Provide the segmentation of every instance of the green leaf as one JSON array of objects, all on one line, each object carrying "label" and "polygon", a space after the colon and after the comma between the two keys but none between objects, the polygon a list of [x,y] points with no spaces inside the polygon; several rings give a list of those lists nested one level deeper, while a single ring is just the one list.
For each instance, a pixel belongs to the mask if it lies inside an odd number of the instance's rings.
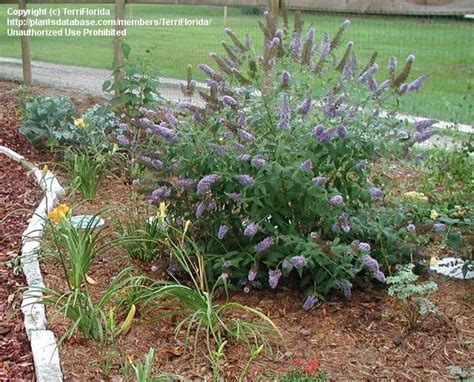
[{"label": "green leaf", "polygon": [[111,88],[112,82],[110,80],[106,80],[103,84],[102,86],[102,90],[105,91],[109,91]]},{"label": "green leaf", "polygon": [[461,236],[459,232],[450,232],[448,235],[447,240],[447,244],[449,247],[450,248],[454,250],[459,250],[459,249],[461,245]]}]

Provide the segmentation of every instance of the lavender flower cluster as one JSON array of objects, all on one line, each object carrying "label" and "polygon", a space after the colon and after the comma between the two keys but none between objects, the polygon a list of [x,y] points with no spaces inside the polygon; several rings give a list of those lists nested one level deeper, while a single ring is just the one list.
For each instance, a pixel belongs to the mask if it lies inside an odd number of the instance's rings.
[{"label": "lavender flower cluster", "polygon": [[[379,263],[373,258],[368,254],[366,252],[361,258],[361,263],[364,267],[368,268],[371,273],[373,278],[380,282],[385,283],[385,275],[380,269]],[[359,246],[360,248],[360,244],[367,244],[365,243],[360,243]],[[369,248],[370,250],[370,245]]]},{"label": "lavender flower cluster", "polygon": [[205,176],[198,182],[197,187],[197,195],[201,195],[209,191],[212,185],[220,180],[219,176],[215,174],[210,174]]}]

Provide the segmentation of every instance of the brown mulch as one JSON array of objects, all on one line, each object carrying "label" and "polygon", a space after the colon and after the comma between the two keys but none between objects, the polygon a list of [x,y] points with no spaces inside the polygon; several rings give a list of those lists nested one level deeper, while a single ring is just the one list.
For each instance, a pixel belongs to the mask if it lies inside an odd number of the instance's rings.
[{"label": "brown mulch", "polygon": [[[28,220],[42,197],[42,193],[38,187],[33,177],[24,170],[23,166],[4,155],[0,155],[0,381],[34,381],[34,369],[30,346],[23,324],[23,317],[19,309],[19,289],[25,286],[25,281],[18,262],[18,253],[21,248],[21,234],[27,225]],[[16,83],[0,81],[0,144],[5,146],[25,156],[28,160],[38,163],[46,163],[54,157],[50,153],[33,148],[30,144],[18,131],[18,117],[17,100],[12,90],[18,87]],[[76,95],[74,101],[78,102],[80,110],[85,109],[95,103],[96,99],[88,96]],[[53,92],[52,90],[39,87],[32,87],[32,92]]]},{"label": "brown mulch", "polygon": [[[42,195],[33,178],[27,174],[22,165],[1,154],[0,159],[0,177],[1,181],[0,196],[0,357],[0,380],[34,380],[34,370],[30,347],[23,324],[23,317],[18,309],[19,299],[18,290],[25,285],[25,281],[16,261],[18,253],[21,248],[21,233],[26,227],[28,218],[32,214]],[[0,82],[0,144],[5,145],[30,157],[35,155],[27,142],[17,133],[17,126],[15,101],[10,92],[5,91],[4,84]]]}]

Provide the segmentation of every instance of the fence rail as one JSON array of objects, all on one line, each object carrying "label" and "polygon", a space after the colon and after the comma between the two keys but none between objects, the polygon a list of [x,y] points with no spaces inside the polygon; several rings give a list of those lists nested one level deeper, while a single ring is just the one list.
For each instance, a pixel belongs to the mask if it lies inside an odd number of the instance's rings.
[{"label": "fence rail", "polygon": [[[289,9],[297,10],[316,11],[361,13],[384,14],[411,15],[459,15],[474,14],[474,0],[350,0],[286,0],[286,4]],[[254,6],[265,6],[269,0],[125,0],[126,4],[166,4],[206,6],[227,6],[231,7]],[[44,4],[48,3],[57,4],[85,4],[89,3],[100,4],[113,4],[116,0],[27,0],[27,4]],[[18,4],[18,0],[0,0],[0,3],[13,4]]]}]

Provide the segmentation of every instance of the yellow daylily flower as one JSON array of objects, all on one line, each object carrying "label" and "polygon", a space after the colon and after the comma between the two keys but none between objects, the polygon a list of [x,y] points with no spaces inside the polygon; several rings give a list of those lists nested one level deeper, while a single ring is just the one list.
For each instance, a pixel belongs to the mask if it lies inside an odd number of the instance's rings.
[{"label": "yellow daylily flower", "polygon": [[58,224],[60,220],[61,220],[66,217],[70,209],[66,204],[60,204],[54,209],[48,213],[48,218],[52,220],[54,224]]},{"label": "yellow daylily flower", "polygon": [[44,165],[41,171],[43,177],[45,177],[48,171],[48,166],[46,165]]},{"label": "yellow daylily flower", "polygon": [[159,215],[158,213],[159,218],[163,221],[164,219],[167,215],[167,208],[168,206],[164,203],[166,202],[160,202],[159,207]]},{"label": "yellow daylily flower", "polygon": [[431,219],[435,220],[439,217],[439,213],[435,210],[431,210],[430,217]]},{"label": "yellow daylily flower", "polygon": [[85,127],[85,122],[83,118],[79,118],[74,120],[74,125],[80,127]]},{"label": "yellow daylily flower", "polygon": [[189,229],[190,225],[191,225],[191,221],[189,220],[188,219],[185,223],[183,234],[184,235],[186,234]]}]

